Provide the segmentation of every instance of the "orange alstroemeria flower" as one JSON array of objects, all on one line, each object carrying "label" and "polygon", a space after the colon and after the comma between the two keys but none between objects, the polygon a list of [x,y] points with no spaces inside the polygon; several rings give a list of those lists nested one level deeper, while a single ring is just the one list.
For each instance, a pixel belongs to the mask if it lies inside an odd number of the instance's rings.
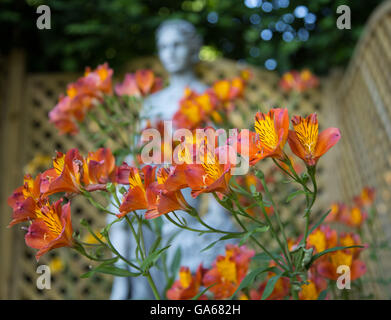
[{"label": "orange alstroemeria flower", "polygon": [[13,193],[8,199],[7,203],[13,210],[12,216],[12,220],[9,225],[9,227],[21,222],[35,218],[35,213],[38,209],[38,203],[42,198],[40,190],[41,177],[40,173],[34,180],[30,175],[24,175],[24,185],[16,189]]},{"label": "orange alstroemeria flower", "polygon": [[166,181],[170,174],[170,171],[174,170],[174,168],[169,169],[165,168],[160,168],[157,173],[157,181],[151,183],[148,187],[146,191],[148,205],[148,209],[145,214],[145,219],[152,219],[171,212],[178,210],[187,210],[189,207],[180,190],[174,191],[168,191],[165,186]]},{"label": "orange alstroemeria flower", "polygon": [[53,168],[46,171],[42,174],[41,183],[41,192],[46,196],[61,192],[76,193],[81,193],[84,189],[88,191],[105,190],[105,184],[110,181],[114,180],[115,172],[115,160],[110,150],[102,148],[94,152],[90,152],[85,160],[76,148],[69,150],[65,155],[59,151],[53,161]]},{"label": "orange alstroemeria flower", "polygon": [[[275,284],[274,288],[272,292],[266,300],[281,300],[285,298],[289,293],[290,289],[290,283],[289,278],[285,277],[280,277]],[[272,277],[276,275],[274,272],[269,272],[266,280],[263,282],[261,284],[257,290],[254,290],[254,289],[250,291],[250,296],[251,300],[261,300],[262,296],[267,284],[268,280]],[[269,265],[271,267],[276,265],[273,260]]]},{"label": "orange alstroemeria flower", "polygon": [[[353,232],[344,232],[339,235],[339,242],[341,246],[349,247],[350,246],[364,246],[364,248],[368,247],[368,245],[367,244],[363,244],[359,235]],[[362,252],[363,248],[349,248],[351,249],[346,249],[347,252],[351,252],[352,253],[354,258],[358,258],[359,254]]]},{"label": "orange alstroemeria flower", "polygon": [[[202,279],[203,275],[206,270],[201,265],[197,269],[195,275],[192,275],[188,267],[181,267],[179,273],[179,280],[176,280],[170,289],[166,293],[168,300],[187,300],[191,299],[198,294]],[[197,300],[204,300],[207,298],[204,294]]]},{"label": "orange alstroemeria flower", "polygon": [[[139,169],[133,167],[129,167],[128,170],[129,175],[128,178],[129,189],[124,195],[120,209],[119,207],[120,213],[116,216],[120,218],[124,216],[128,213],[137,210],[141,210],[148,209],[147,189],[150,184],[155,180],[155,173],[156,169],[151,166],[147,165],[142,168],[140,173]],[[144,179],[142,179],[141,174],[143,175]]]},{"label": "orange alstroemeria flower", "polygon": [[329,226],[325,225],[321,225],[321,226],[317,228],[308,236],[307,241],[307,246],[310,247],[314,248],[314,253],[319,253],[327,249],[332,248],[336,246],[338,241],[338,236],[337,231],[330,228]]},{"label": "orange alstroemeria flower", "polygon": [[71,219],[70,202],[61,207],[62,199],[60,199],[54,204],[50,205],[48,202],[40,208],[40,210],[36,212],[36,217],[28,229],[28,231],[25,237],[26,244],[31,247],[39,250],[36,256],[37,262],[41,256],[50,250],[64,246],[71,247],[74,245],[72,234],[73,234]]},{"label": "orange alstroemeria flower", "polygon": [[299,299],[302,300],[317,300],[321,291],[318,289],[315,282],[311,280],[308,280],[308,283],[303,284],[299,293]]},{"label": "orange alstroemeria flower", "polygon": [[[348,249],[340,250],[329,253],[314,262],[313,268],[316,269],[316,273],[323,277],[336,281],[341,274],[337,273],[338,266],[345,265],[350,268],[351,276],[351,280],[355,280],[361,276],[366,272],[366,267],[365,263],[359,260],[359,256],[363,249],[364,248],[350,248]],[[367,248],[367,245],[363,245],[359,236],[353,233],[341,233],[338,237],[337,243],[334,243],[334,232],[333,234],[332,239],[333,245],[329,244],[329,248],[340,246],[347,247],[357,245],[362,245]],[[332,229],[328,228],[329,232]]]},{"label": "orange alstroemeria flower", "polygon": [[203,281],[203,285],[207,287],[213,284],[216,284],[208,290],[213,293],[215,299],[222,299],[230,297],[236,290],[247,273],[250,261],[255,253],[253,250],[249,250],[245,245],[240,247],[230,244],[226,246],[226,252],[225,256],[218,256],[211,269],[204,274]]},{"label": "orange alstroemeria flower", "polygon": [[229,188],[228,184],[231,177],[231,168],[236,162],[236,154],[230,146],[225,146],[219,147],[214,150],[210,150],[207,145],[203,148],[201,148],[201,164],[189,164],[184,167],[184,172],[188,185],[192,190],[191,194],[194,198],[203,193],[218,192],[224,194],[229,192]]},{"label": "orange alstroemeria flower", "polygon": [[321,261],[316,264],[317,272],[322,276],[328,279],[336,280],[342,275],[337,272],[338,267],[344,265],[350,267],[350,273],[352,281],[362,276],[366,271],[366,266],[364,262],[355,258],[353,253],[348,250],[338,250],[340,251],[333,252],[327,255],[327,259]]},{"label": "orange alstroemeria flower", "polygon": [[58,103],[49,113],[49,119],[59,130],[62,135],[67,133],[74,134],[78,133],[78,127],[77,122],[82,122],[84,119],[87,112],[103,99],[104,94],[112,95],[112,78],[113,70],[111,70],[107,63],[100,65],[94,70],[86,67],[85,75],[67,86],[67,96],[61,95]]},{"label": "orange alstroemeria flower", "polygon": [[68,133],[74,135],[78,133],[78,128],[75,122],[75,118],[73,108],[72,100],[69,96],[65,96],[61,95],[57,104],[49,113],[50,122],[54,124],[61,134],[66,134]]},{"label": "orange alstroemeria flower", "polygon": [[212,87],[209,91],[215,95],[219,101],[223,103],[226,107],[230,105],[226,103],[243,96],[242,95],[244,91],[246,82],[249,76],[247,73],[243,73],[240,77],[236,77],[230,80],[228,79],[220,80],[215,82]]},{"label": "orange alstroemeria flower", "polygon": [[236,140],[230,140],[237,144],[235,149],[244,156],[249,158],[250,166],[265,158],[269,157],[282,159],[284,157],[283,152],[283,148],[287,140],[289,127],[289,123],[288,110],[286,109],[275,108],[270,110],[267,114],[259,112],[256,114],[255,121],[255,132],[250,132],[249,134],[248,145],[243,136],[242,131],[239,135]]},{"label": "orange alstroemeria flower", "polygon": [[208,91],[208,90],[201,94],[195,92],[188,88],[186,88],[185,92],[185,96],[180,100],[179,105],[180,106],[178,110],[173,117],[174,126],[177,128],[182,128],[195,129],[200,127],[207,123],[212,113],[214,112],[217,101],[216,97]]},{"label": "orange alstroemeria flower", "polygon": [[61,152],[57,152],[56,158],[53,159],[53,168],[46,171],[42,174],[41,188],[41,192],[46,196],[61,192],[76,193],[80,193],[82,189],[82,185],[88,185],[89,182],[88,177],[88,167],[85,161],[77,149],[74,148],[68,151],[65,155]]},{"label": "orange alstroemeria flower", "polygon": [[346,209],[347,211],[347,207],[345,204],[341,203],[332,203],[330,209],[331,210],[327,217],[325,218],[325,222],[332,222],[339,221],[342,214]]},{"label": "orange alstroemeria flower", "polygon": [[360,207],[370,207],[373,203],[375,199],[375,188],[365,187],[364,187],[361,192],[359,196],[354,197],[354,202]]},{"label": "orange alstroemeria flower", "polygon": [[162,79],[155,76],[151,70],[139,70],[132,74],[128,73],[125,75],[123,83],[115,85],[115,91],[117,95],[121,96],[126,95],[139,97],[154,93],[158,91],[162,88]]},{"label": "orange alstroemeria flower", "polygon": [[[86,68],[84,78],[82,78],[85,86],[89,87],[88,89],[93,91],[95,95],[99,96],[101,93],[110,94],[112,93],[112,80],[113,70],[109,68],[107,61],[106,63],[100,65],[94,70],[92,70],[88,67]],[[85,87],[84,90],[88,90]]]},{"label": "orange alstroemeria flower", "polygon": [[365,221],[367,219],[368,215],[364,210],[357,206],[354,206],[346,210],[344,210],[340,217],[340,221],[351,227],[360,228]]},{"label": "orange alstroemeria flower", "polygon": [[289,130],[288,141],[291,149],[294,154],[300,158],[309,166],[315,166],[319,158],[338,142],[341,137],[340,132],[338,128],[329,128],[318,134],[318,122],[316,114],[310,114],[307,118],[303,118],[300,116],[294,116],[292,119],[294,130]]},{"label": "orange alstroemeria flower", "polygon": [[282,77],[279,83],[280,88],[287,92],[294,91],[301,93],[309,89],[314,88],[318,86],[319,82],[318,78],[314,75],[307,69],[300,72],[294,70],[285,73]]},{"label": "orange alstroemeria flower", "polygon": [[115,168],[115,159],[110,149],[105,148],[101,148],[94,152],[89,152],[86,160],[88,168],[88,176],[90,184],[105,184],[109,182],[114,180]]}]

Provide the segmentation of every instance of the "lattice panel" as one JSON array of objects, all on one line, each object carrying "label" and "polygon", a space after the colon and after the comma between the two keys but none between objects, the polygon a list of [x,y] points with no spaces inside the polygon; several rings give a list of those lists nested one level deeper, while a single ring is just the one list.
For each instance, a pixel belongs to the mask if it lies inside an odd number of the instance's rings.
[{"label": "lattice panel", "polygon": [[[362,187],[367,185],[375,187],[377,192],[377,208],[380,214],[378,223],[376,227],[379,241],[389,242],[391,238],[390,220],[391,195],[390,191],[391,181],[391,55],[391,1],[386,1],[373,15],[366,29],[365,35],[358,46],[347,72],[340,82],[336,97],[335,111],[338,115],[339,123],[342,133],[342,139],[336,150],[342,155],[340,165],[337,169],[342,192],[341,200],[348,200],[360,191]],[[384,269],[371,265],[370,271],[371,275],[385,274],[390,280],[391,255],[389,250],[381,250],[380,255]],[[390,287],[377,288],[379,297],[389,298]]]}]

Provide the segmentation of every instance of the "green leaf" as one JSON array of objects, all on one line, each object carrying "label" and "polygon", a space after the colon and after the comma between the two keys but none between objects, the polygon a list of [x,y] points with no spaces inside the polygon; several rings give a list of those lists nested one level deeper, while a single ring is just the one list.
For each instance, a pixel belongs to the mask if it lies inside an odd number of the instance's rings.
[{"label": "green leaf", "polygon": [[155,262],[164,251],[168,249],[171,245],[169,245],[159,250],[152,252],[142,263],[140,267],[144,272]]},{"label": "green leaf", "polygon": [[310,229],[308,234],[311,234],[315,229],[321,225],[325,219],[329,214],[331,211],[331,209],[327,211],[319,220],[314,226],[313,225],[311,229]]},{"label": "green leaf", "polygon": [[217,243],[220,241],[228,240],[234,238],[240,238],[243,234],[244,233],[240,233],[236,234],[228,234],[223,236],[216,241],[213,242],[201,250],[200,252],[203,252],[211,248]]},{"label": "green leaf", "polygon": [[298,190],[294,192],[289,195],[288,196],[286,200],[286,203],[288,203],[296,197],[301,194],[305,194],[307,193],[303,190]]},{"label": "green leaf", "polygon": [[[260,261],[270,261],[272,259],[269,255],[264,252],[262,252],[256,255],[252,258]],[[280,256],[277,254],[273,254],[272,252],[273,257],[276,259],[280,259]]]},{"label": "green leaf", "polygon": [[265,272],[272,271],[276,273],[280,273],[282,271],[275,267],[266,267],[268,268],[262,267],[260,267],[250,272],[242,281],[237,289],[234,293],[230,298],[230,299],[234,299],[233,298],[237,293],[238,292],[254,283],[255,280],[258,275]]},{"label": "green leaf", "polygon": [[200,296],[201,297],[204,294],[212,287],[216,285],[216,283],[213,284],[209,286],[199,293],[192,298],[190,299],[193,300],[198,300]]},{"label": "green leaf", "polygon": [[276,283],[282,275],[283,274],[278,274],[276,275],[271,277],[268,281],[262,295],[261,300],[264,300],[268,298],[273,291]]},{"label": "green leaf", "polygon": [[202,252],[206,251],[211,248],[217,243],[220,241],[218,240],[216,241],[215,241],[210,244],[202,249],[200,252]]},{"label": "green leaf", "polygon": [[158,236],[151,247],[150,251],[153,252],[157,249],[162,239],[162,237],[160,236]]},{"label": "green leaf", "polygon": [[119,268],[111,264],[103,263],[90,271],[80,276],[82,278],[88,278],[97,273],[109,274],[114,276],[125,277],[136,277],[142,274],[140,273],[136,273],[128,271],[129,270]]},{"label": "green leaf", "polygon": [[263,227],[259,227],[245,233],[243,237],[241,239],[239,243],[239,246],[242,246],[249,238],[251,236],[256,233],[261,233],[265,232],[269,230],[269,226],[265,226]]},{"label": "green leaf", "polygon": [[180,265],[182,253],[181,252],[181,247],[178,247],[175,253],[171,264],[170,269],[172,276],[174,276],[178,273]]}]

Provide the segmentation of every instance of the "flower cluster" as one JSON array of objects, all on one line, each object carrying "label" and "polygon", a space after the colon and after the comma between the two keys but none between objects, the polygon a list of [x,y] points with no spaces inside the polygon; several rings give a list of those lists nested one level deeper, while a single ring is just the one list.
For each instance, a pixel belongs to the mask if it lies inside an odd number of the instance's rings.
[{"label": "flower cluster", "polygon": [[339,222],[351,227],[360,228],[368,217],[368,211],[374,202],[375,196],[375,190],[372,188],[364,187],[359,195],[354,197],[352,205],[348,205],[344,203],[333,203],[331,207],[331,211],[326,220],[328,222]]},{"label": "flower cluster", "polygon": [[242,97],[246,84],[251,75],[248,70],[244,70],[239,77],[236,77],[230,80],[226,79],[217,81],[203,93],[198,93],[188,88],[185,91],[184,97],[180,101],[180,105],[179,109],[175,114],[173,118],[174,124],[177,128],[186,128],[193,129],[200,128],[211,122],[222,124],[224,114],[233,108],[235,100]]},{"label": "flower cluster", "polygon": [[104,64],[99,66],[92,72],[90,68],[86,68],[85,74],[75,82],[68,85],[67,94],[61,96],[57,105],[49,113],[50,122],[56,126],[61,134],[69,133],[74,134],[78,133],[78,129],[77,122],[82,122],[84,119],[87,112],[103,99],[104,94],[112,94],[112,80],[113,70],[109,68],[107,63]]},{"label": "flower cluster", "polygon": [[[187,267],[182,267],[179,273],[179,278],[167,292],[167,297],[171,300],[181,300],[190,299],[199,293],[200,286],[209,287],[210,294],[213,294],[213,299],[223,299],[231,297],[235,292],[246,275],[248,271],[250,262],[255,253],[254,251],[249,249],[245,246],[237,247],[239,246],[230,244],[226,246],[226,251],[224,256],[220,255],[218,256],[209,270],[204,268],[200,265],[195,275],[191,275],[190,271]],[[199,299],[207,299],[206,295],[202,294]]]},{"label": "flower cluster", "polygon": [[287,140],[293,153],[304,161],[307,166],[311,167],[315,166],[320,157],[338,142],[341,137],[339,129],[335,128],[329,128],[318,134],[318,122],[316,114],[311,114],[305,118],[298,116],[293,116],[292,120],[293,130],[289,130],[289,124],[288,109],[274,108],[267,113],[257,112],[255,119],[255,132],[245,133],[240,133],[237,138],[231,140],[233,144],[240,153],[248,158],[251,165],[253,165],[259,161],[268,157],[283,160],[287,158],[286,154],[282,151]]},{"label": "flower cluster", "polygon": [[286,92],[290,92],[292,91],[300,93],[312,88],[318,87],[319,82],[318,78],[307,69],[300,72],[295,70],[285,73],[282,77],[280,81],[279,85],[282,90]]},{"label": "flower cluster", "polygon": [[[328,249],[331,251],[315,261],[307,271],[307,277],[305,283],[301,285],[301,290],[299,293],[299,300],[315,300],[319,298],[320,293],[328,288],[327,280],[334,281],[342,275],[337,272],[339,266],[343,265],[350,268],[351,281],[358,279],[366,272],[366,266],[364,262],[359,259],[363,248],[351,248],[342,250],[332,251],[331,249],[341,246],[345,247],[358,246],[363,245],[359,236],[354,233],[338,232],[326,225],[322,225],[314,230],[308,237],[307,244],[307,249],[312,249],[314,254],[318,254]],[[273,290],[267,300],[278,300],[285,299],[289,296],[291,288],[291,284],[288,277],[280,277],[276,282]],[[267,284],[271,277],[277,276],[274,271],[270,271],[264,281],[259,285],[258,289],[252,289],[248,298],[255,300],[261,299]],[[296,242],[290,240],[290,250],[293,251],[299,246],[300,239]],[[273,261],[268,266],[279,269]]]},{"label": "flower cluster", "polygon": [[[362,248],[352,248],[348,249],[335,251],[323,256],[316,261],[311,268],[316,273],[325,278],[332,280],[337,280],[340,275],[337,272],[339,266],[348,266],[350,269],[351,279],[352,281],[362,276],[366,271],[366,266],[364,262],[359,259],[360,253],[362,252]],[[332,229],[328,226],[321,226],[313,231],[309,236],[308,241],[308,246],[314,248],[314,252],[318,253],[337,246],[349,247],[354,246],[362,246],[361,240],[358,234],[342,232],[338,234],[337,231]]]},{"label": "flower cluster", "polygon": [[52,205],[48,196],[59,193],[66,193],[66,195],[99,190],[105,190],[106,184],[115,178],[115,160],[109,149],[102,148],[94,152],[90,152],[86,158],[82,157],[77,149],[71,149],[65,155],[58,151],[56,156],[53,160],[53,168],[49,169],[33,178],[29,175],[25,175],[24,184],[16,189],[8,199],[8,203],[13,209],[12,219],[10,226],[26,221],[32,222],[29,227],[25,239],[28,246],[39,250],[36,256],[37,260],[45,253],[52,249],[64,246],[73,246],[70,201],[63,205],[63,197]]}]

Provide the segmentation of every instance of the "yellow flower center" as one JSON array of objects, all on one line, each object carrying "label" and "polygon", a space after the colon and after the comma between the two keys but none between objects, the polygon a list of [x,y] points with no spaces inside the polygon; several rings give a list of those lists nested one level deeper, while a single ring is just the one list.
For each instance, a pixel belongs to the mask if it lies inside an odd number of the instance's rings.
[{"label": "yellow flower center", "polygon": [[217,269],[223,281],[231,282],[236,284],[237,282],[237,273],[236,266],[235,262],[231,261],[230,259],[232,256],[232,252],[228,251],[227,250],[226,255],[223,260],[222,259],[216,262]]},{"label": "yellow flower center", "polygon": [[355,207],[351,210],[351,220],[352,224],[356,226],[360,225],[362,221],[362,217],[361,210],[359,208]]},{"label": "yellow flower center", "polygon": [[194,123],[198,123],[201,119],[199,109],[199,105],[196,103],[188,99],[181,109],[181,112],[189,119]]},{"label": "yellow flower center", "polygon": [[179,273],[179,280],[183,288],[186,289],[190,286],[192,279],[192,277],[189,269],[185,269],[187,270],[181,271]]},{"label": "yellow flower center", "polygon": [[342,246],[346,246],[347,247],[355,245],[355,243],[352,237],[349,234],[345,236],[340,238],[340,242]]},{"label": "yellow flower center", "polygon": [[215,181],[219,178],[220,178],[223,173],[221,169],[220,165],[216,156],[213,152],[206,147],[204,148],[207,149],[203,155],[202,164],[203,167],[206,173],[206,176],[202,179],[204,179],[204,183],[206,182],[205,179],[208,177],[214,181]]},{"label": "yellow flower center", "polygon": [[304,119],[298,123],[293,125],[295,131],[298,139],[308,155],[313,155],[314,153],[318,138],[318,122],[316,121],[311,121],[312,117],[307,117],[309,118]]},{"label": "yellow flower center", "polygon": [[316,300],[318,297],[318,293],[315,285],[313,281],[309,280],[309,284],[305,284],[302,286],[301,297],[304,300]]},{"label": "yellow flower center", "polygon": [[33,194],[32,194],[34,186],[34,182],[33,178],[29,175],[26,175],[24,178],[24,188],[22,189],[24,198],[33,197]]},{"label": "yellow flower center", "polygon": [[312,75],[312,73],[308,70],[303,70],[301,73],[301,78],[303,81],[307,81],[311,79]]},{"label": "yellow flower center", "polygon": [[[62,225],[58,215],[56,213],[52,207],[49,207],[49,203],[46,203],[48,204],[44,207],[35,211],[36,217],[37,219],[41,219],[46,225],[50,231],[56,235],[57,235],[61,234],[62,230]],[[45,241],[46,239],[46,234],[44,237]]]},{"label": "yellow flower center", "polygon": [[283,77],[286,82],[290,84],[292,84],[294,81],[294,75],[293,77],[292,73],[286,73]]},{"label": "yellow flower center", "polygon": [[132,171],[129,176],[129,181],[130,189],[132,189],[138,186],[144,190],[144,186],[143,184],[140,176],[137,169],[133,171]]},{"label": "yellow flower center", "polygon": [[158,184],[164,184],[166,181],[168,177],[169,173],[168,169],[164,168],[160,169],[157,173],[157,180]]},{"label": "yellow flower center", "polygon": [[321,252],[325,250],[326,248],[326,237],[324,233],[320,230],[316,230],[316,231],[310,234],[308,238],[308,242],[309,244],[314,246],[317,252]]},{"label": "yellow flower center", "polygon": [[69,98],[73,98],[77,95],[77,91],[75,87],[74,86],[70,86],[67,90],[67,94]]},{"label": "yellow flower center", "polygon": [[352,254],[346,253],[342,251],[336,251],[335,253],[331,254],[331,257],[330,257],[332,265],[335,267],[335,271],[339,266],[344,265],[345,265],[349,267],[351,266],[353,258]]},{"label": "yellow flower center", "polygon": [[53,166],[57,174],[57,175],[61,175],[62,172],[64,168],[65,162],[65,155],[61,155],[63,156],[57,157],[53,160]]},{"label": "yellow flower center", "polygon": [[97,70],[97,72],[99,76],[101,81],[103,81],[107,78],[108,74],[108,70],[105,68],[99,68],[101,69]]},{"label": "yellow flower center", "polygon": [[211,111],[212,107],[212,105],[208,94],[202,94],[196,98],[196,100],[204,111],[208,113]]},{"label": "yellow flower center", "polygon": [[255,130],[258,135],[259,139],[259,141],[261,144],[260,148],[263,147],[271,151],[275,149],[278,143],[278,136],[275,129],[274,122],[274,116],[273,118],[268,114],[266,115],[262,114],[261,117],[256,117],[255,126]]}]

